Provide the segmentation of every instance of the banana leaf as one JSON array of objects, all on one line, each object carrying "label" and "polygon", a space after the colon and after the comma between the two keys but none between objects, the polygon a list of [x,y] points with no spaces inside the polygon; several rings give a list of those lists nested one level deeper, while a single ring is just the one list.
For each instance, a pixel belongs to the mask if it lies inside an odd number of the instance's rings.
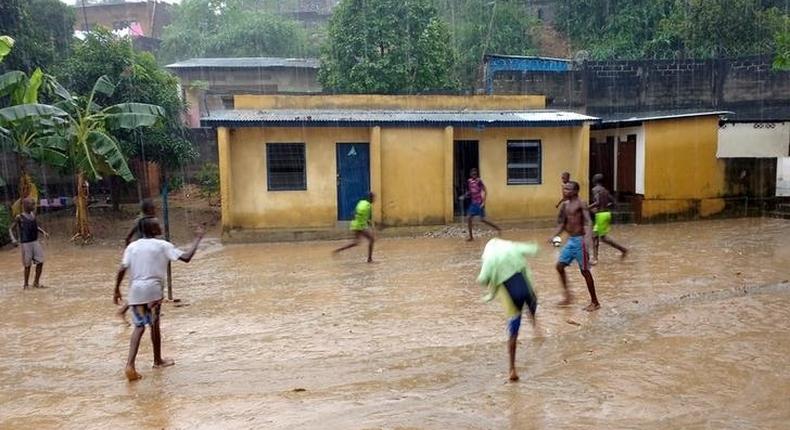
[{"label": "banana leaf", "polygon": [[[111,172],[119,176],[128,182],[135,179],[118,144],[114,139],[100,131],[94,131],[88,132],[86,142],[98,162],[107,166]],[[98,166],[84,166],[90,167],[96,177],[100,177]]]}]

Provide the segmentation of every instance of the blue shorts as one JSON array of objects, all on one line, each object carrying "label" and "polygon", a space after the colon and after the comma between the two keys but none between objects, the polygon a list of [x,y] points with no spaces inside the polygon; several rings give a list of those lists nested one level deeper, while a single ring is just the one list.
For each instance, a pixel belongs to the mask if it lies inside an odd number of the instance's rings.
[{"label": "blue shorts", "polygon": [[160,313],[161,302],[158,301],[153,303],[136,305],[130,305],[132,318],[132,322],[135,327],[143,327],[146,325],[150,326],[154,324],[158,321]]},{"label": "blue shorts", "polygon": [[532,288],[529,283],[525,278],[521,272],[515,274],[503,283],[504,288],[506,289],[513,303],[520,312],[508,320],[508,332],[509,336],[513,337],[517,335],[519,331],[521,322],[521,312],[525,304],[533,317],[535,315],[537,307],[537,298]]},{"label": "blue shorts", "polygon": [[570,265],[575,259],[581,271],[589,270],[588,257],[589,256],[583,236],[570,236],[560,253],[558,262],[565,265]]},{"label": "blue shorts", "polygon": [[482,218],[485,218],[485,207],[480,204],[474,203],[470,203],[470,205],[468,211],[468,216],[471,217],[478,216]]}]

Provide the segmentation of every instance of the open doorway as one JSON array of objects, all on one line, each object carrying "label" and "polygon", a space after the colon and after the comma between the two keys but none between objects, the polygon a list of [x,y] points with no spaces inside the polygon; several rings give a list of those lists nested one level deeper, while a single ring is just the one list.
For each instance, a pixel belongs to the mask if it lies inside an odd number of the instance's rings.
[{"label": "open doorway", "polygon": [[472,168],[479,168],[479,154],[478,141],[464,140],[459,140],[454,142],[454,196],[454,216],[465,216],[469,204],[468,199],[462,199],[466,192],[466,180]]}]

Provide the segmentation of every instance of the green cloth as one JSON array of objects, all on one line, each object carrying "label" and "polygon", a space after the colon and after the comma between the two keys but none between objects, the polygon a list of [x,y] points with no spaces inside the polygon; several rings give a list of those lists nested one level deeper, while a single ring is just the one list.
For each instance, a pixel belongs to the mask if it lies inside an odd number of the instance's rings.
[{"label": "green cloth", "polygon": [[488,293],[484,297],[484,301],[491,301],[496,297],[500,286],[507,280],[515,274],[521,272],[534,289],[531,273],[526,261],[526,257],[536,255],[539,247],[533,243],[515,242],[494,238],[487,243],[482,255],[482,264],[480,273],[477,279],[478,283],[489,287]]},{"label": "green cloth", "polygon": [[371,218],[372,210],[372,206],[370,202],[366,199],[362,199],[357,203],[355,210],[355,215],[350,225],[351,230],[357,231],[361,231],[366,229],[369,225]]}]

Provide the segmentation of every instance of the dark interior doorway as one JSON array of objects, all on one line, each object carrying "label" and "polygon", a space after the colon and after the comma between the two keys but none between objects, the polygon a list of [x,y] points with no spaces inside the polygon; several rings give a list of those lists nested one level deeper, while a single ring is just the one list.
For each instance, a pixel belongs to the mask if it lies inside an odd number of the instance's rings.
[{"label": "dark interior doorway", "polygon": [[466,180],[472,168],[479,168],[479,152],[478,141],[459,140],[454,142],[454,197],[454,216],[461,216],[465,214],[468,206],[468,199],[459,199],[466,194]]},{"label": "dark interior doorway", "polygon": [[603,184],[610,192],[614,193],[614,136],[608,136],[605,141],[599,141],[591,137],[590,144],[589,176],[590,190],[593,186],[592,179],[593,175],[599,173],[604,175],[604,179]]}]

